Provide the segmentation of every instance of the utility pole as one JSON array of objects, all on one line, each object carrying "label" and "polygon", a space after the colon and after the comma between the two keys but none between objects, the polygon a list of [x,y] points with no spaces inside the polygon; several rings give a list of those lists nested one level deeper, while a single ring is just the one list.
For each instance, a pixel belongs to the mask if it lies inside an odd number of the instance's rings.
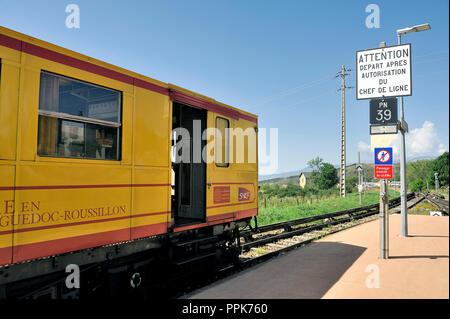
[{"label": "utility pole", "polygon": [[343,64],[341,70],[335,77],[341,77],[341,88],[339,89],[341,92],[341,142],[340,165],[340,197],[346,197],[346,191],[345,187],[346,183],[346,137],[345,114],[345,89],[350,87],[345,86],[345,77],[350,74],[345,71],[351,71],[351,69],[346,69]]}]

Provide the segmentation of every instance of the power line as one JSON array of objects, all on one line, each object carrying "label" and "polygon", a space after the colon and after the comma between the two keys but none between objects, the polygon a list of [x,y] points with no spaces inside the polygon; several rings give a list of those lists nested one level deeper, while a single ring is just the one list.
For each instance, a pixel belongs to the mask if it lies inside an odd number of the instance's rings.
[{"label": "power line", "polygon": [[271,102],[280,98],[282,98],[296,93],[304,89],[308,88],[313,87],[327,81],[333,80],[333,76],[328,75],[319,79],[310,81],[296,86],[294,87],[283,90],[273,95],[268,97],[261,101],[250,104],[248,105],[250,106],[259,105],[263,105]]}]

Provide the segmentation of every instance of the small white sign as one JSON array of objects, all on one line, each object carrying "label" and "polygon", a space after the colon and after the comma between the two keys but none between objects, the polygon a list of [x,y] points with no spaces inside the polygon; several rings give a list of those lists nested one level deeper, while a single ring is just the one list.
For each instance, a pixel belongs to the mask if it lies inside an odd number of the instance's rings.
[{"label": "small white sign", "polygon": [[357,99],[371,99],[387,97],[407,96],[412,94],[411,81],[411,49],[410,44],[393,46],[367,50],[357,51],[356,57],[357,73],[356,71],[357,81]]},{"label": "small white sign", "polygon": [[370,128],[370,133],[371,135],[382,134],[396,134],[398,131],[398,129],[396,125],[381,126],[377,125],[371,125]]},{"label": "small white sign", "polygon": [[442,212],[438,211],[430,211],[430,216],[442,216]]}]

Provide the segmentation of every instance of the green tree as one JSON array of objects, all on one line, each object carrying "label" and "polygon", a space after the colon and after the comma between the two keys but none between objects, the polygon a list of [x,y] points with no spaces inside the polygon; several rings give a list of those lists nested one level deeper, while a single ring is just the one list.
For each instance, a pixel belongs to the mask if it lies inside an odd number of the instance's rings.
[{"label": "green tree", "polygon": [[347,193],[351,193],[357,186],[358,182],[358,177],[354,175],[353,175],[346,177],[346,191]]},{"label": "green tree", "polygon": [[321,168],[323,164],[323,159],[319,158],[321,157],[317,157],[307,162],[308,167],[309,167],[314,171],[320,171]]},{"label": "green tree", "polygon": [[323,159],[319,158],[321,157],[317,157],[307,162],[308,167],[312,169],[312,171],[309,177],[310,181],[310,184],[313,185],[317,186],[317,179],[322,167],[323,163]]},{"label": "green tree", "polygon": [[435,180],[434,173],[438,173],[439,185],[440,186],[445,186],[449,185],[449,153],[445,152],[430,163],[430,166],[428,174],[428,180],[431,186],[432,184],[434,189],[434,181]]},{"label": "green tree", "polygon": [[432,161],[430,160],[419,160],[417,161],[408,163],[407,166],[407,181],[408,185],[412,185],[417,179],[421,179],[423,182],[427,181],[429,176],[430,168]]},{"label": "green tree", "polygon": [[311,187],[318,190],[329,189],[335,186],[338,182],[338,178],[337,171],[334,166],[329,163],[325,163],[319,156],[307,162],[308,166],[312,169],[310,176],[310,183]]},{"label": "green tree", "polygon": [[422,179],[416,179],[413,183],[411,187],[411,191],[417,192],[422,191],[427,187]]},{"label": "green tree", "polygon": [[338,177],[337,170],[334,166],[329,163],[323,163],[317,176],[316,183],[319,189],[329,189],[335,186],[339,181]]}]

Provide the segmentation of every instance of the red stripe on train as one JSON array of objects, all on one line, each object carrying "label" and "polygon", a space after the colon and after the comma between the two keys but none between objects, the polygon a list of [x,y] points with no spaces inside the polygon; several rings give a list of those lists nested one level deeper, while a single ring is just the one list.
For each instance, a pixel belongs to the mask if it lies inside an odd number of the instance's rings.
[{"label": "red stripe on train", "polygon": [[21,41],[4,35],[0,34],[0,45],[19,51],[21,50]]},{"label": "red stripe on train", "polygon": [[36,45],[25,42],[22,42],[22,51],[29,54],[59,63],[96,74],[116,80],[127,84],[134,85],[133,77],[90,63],[53,51],[44,48]]},{"label": "red stripe on train", "polygon": [[131,228],[131,239],[136,239],[145,237],[158,235],[162,234],[167,233],[167,228],[171,226],[169,222],[165,222],[163,223],[156,224],[141,226],[139,226]]},{"label": "red stripe on train", "polygon": [[0,248],[0,265],[4,265],[9,264],[12,262],[12,247],[6,247],[4,248]]},{"label": "red stripe on train", "polygon": [[14,233],[18,233],[34,231],[50,229],[56,228],[67,227],[77,226],[95,223],[99,223],[115,221],[125,219],[131,219],[150,216],[168,214],[171,212],[169,211],[165,211],[163,212],[156,212],[140,214],[120,216],[121,217],[108,218],[93,220],[78,222],[59,224],[27,228],[18,229],[5,231],[0,232],[0,235],[10,234]]},{"label": "red stripe on train", "polygon": [[79,236],[60,239],[28,244],[14,246],[13,251],[13,261],[14,263],[37,258],[41,257],[54,255],[74,251],[99,246],[130,240],[130,228],[124,229],[111,231]]},{"label": "red stripe on train", "polygon": [[[66,238],[35,243],[15,246],[12,252],[10,247],[0,248],[0,265],[11,264],[11,253],[14,263],[37,258],[48,256],[105,245],[145,237],[158,235],[166,233],[170,223],[166,222],[155,224],[135,227],[118,230]],[[257,208],[217,215],[210,219],[205,223],[175,228],[173,232],[177,232],[208,226],[253,216],[257,214]]]},{"label": "red stripe on train", "polygon": [[220,214],[208,217],[207,222],[199,224],[177,227],[173,229],[173,232],[179,232],[199,228],[233,221],[257,215],[259,209],[255,208],[254,209],[250,209],[238,211],[231,213]]},{"label": "red stripe on train", "polygon": [[78,189],[101,188],[110,188],[133,187],[156,187],[167,186],[165,187],[172,186],[169,184],[100,184],[96,185],[60,185],[38,186],[1,186],[0,189],[5,191],[10,190],[38,190],[59,189]]},{"label": "red stripe on train", "polygon": [[[12,253],[13,253],[13,262],[15,263],[27,260],[64,253],[95,247],[111,244],[138,238],[152,236],[162,234],[167,232],[167,222],[155,224],[140,227],[136,227],[117,230],[86,235],[77,236],[29,244],[14,246]],[[6,264],[11,262],[10,259],[5,262],[0,264]],[[11,253],[11,249],[9,246],[9,253]],[[129,237],[133,234],[133,238]]]}]

